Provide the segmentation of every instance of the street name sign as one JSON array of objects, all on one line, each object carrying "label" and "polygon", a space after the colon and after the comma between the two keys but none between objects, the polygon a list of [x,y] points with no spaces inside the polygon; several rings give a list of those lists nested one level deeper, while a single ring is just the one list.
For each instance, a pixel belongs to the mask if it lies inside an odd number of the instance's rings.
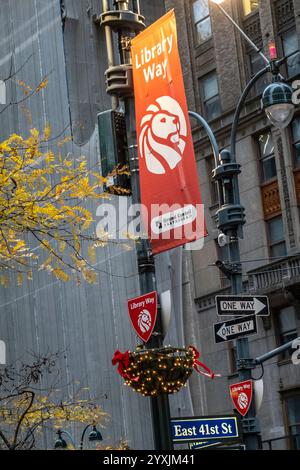
[{"label": "street name sign", "polygon": [[269,316],[270,314],[268,296],[216,296],[216,302],[217,312],[219,316],[247,316],[251,315],[264,316]]},{"label": "street name sign", "polygon": [[233,415],[227,416],[221,416],[200,417],[178,418],[172,418],[170,422],[171,428],[171,434],[173,443],[185,443],[204,441],[225,441],[236,442],[240,440],[240,435],[239,422],[237,416]]},{"label": "street name sign", "polygon": [[192,450],[203,449],[218,446],[222,445],[223,444],[219,441],[215,441],[211,440],[212,441],[201,441],[197,442],[189,443],[189,449]]},{"label": "street name sign", "polygon": [[240,318],[215,324],[214,325],[215,343],[220,343],[233,340],[240,337],[249,336],[257,333],[257,320],[255,314],[250,317],[244,318]]},{"label": "street name sign", "polygon": [[229,445],[224,445],[224,442],[214,441],[203,441],[201,442],[189,443],[189,449],[192,450],[198,450],[205,449],[203,450],[209,449],[213,447],[215,451],[216,450],[232,450],[245,451],[246,449],[245,445],[241,444],[237,444],[233,445],[229,443]]}]

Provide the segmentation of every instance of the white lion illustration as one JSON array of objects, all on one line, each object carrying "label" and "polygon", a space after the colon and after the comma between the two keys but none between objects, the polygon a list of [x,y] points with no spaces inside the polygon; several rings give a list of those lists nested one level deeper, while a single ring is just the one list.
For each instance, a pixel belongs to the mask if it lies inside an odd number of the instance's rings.
[{"label": "white lion illustration", "polygon": [[138,325],[143,334],[144,333],[150,330],[152,321],[151,320],[151,316],[148,310],[145,309],[141,311],[138,318]]},{"label": "white lion illustration", "polygon": [[178,102],[169,96],[162,96],[147,108],[147,114],[141,119],[141,130],[139,140],[139,148],[141,157],[145,159],[147,168],[151,173],[158,174],[165,174],[168,169],[173,170],[181,160],[184,149],[186,144],[185,139],[187,135],[187,127],[184,114]]},{"label": "white lion illustration", "polygon": [[246,409],[248,405],[248,399],[247,395],[243,392],[239,394],[238,399],[238,403],[241,409]]}]

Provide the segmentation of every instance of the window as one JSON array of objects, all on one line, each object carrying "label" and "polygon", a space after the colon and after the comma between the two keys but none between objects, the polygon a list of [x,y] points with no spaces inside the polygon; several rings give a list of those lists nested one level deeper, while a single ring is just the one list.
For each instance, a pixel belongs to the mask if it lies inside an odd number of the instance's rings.
[{"label": "window", "polygon": [[289,57],[287,63],[287,69],[288,77],[293,77],[296,75],[300,74],[300,55],[298,43],[297,33],[295,29],[294,29],[285,33],[281,36],[283,53],[284,56]]},{"label": "window", "polygon": [[197,41],[199,45],[211,37],[212,33],[210,16],[209,15],[209,0],[197,0],[193,2],[193,10],[194,20],[197,36]]},{"label": "window", "polygon": [[293,144],[295,155],[295,163],[296,167],[300,167],[300,117],[296,117],[292,123],[292,134]]},{"label": "window", "polygon": [[218,117],[221,112],[221,108],[219,92],[217,76],[215,72],[209,74],[200,80],[200,85],[204,108],[205,115],[208,120],[212,120]]},{"label": "window", "polygon": [[284,233],[283,221],[281,216],[279,216],[274,218],[267,222],[268,230],[269,241],[270,253],[270,257],[273,258],[284,256],[287,254]]},{"label": "window", "polygon": [[[297,328],[297,323],[295,309],[293,306],[289,306],[280,310],[278,316],[278,335],[279,345],[285,344],[297,338],[298,337]],[[284,352],[281,356],[282,359],[288,359],[289,355],[293,353],[293,350],[289,350]]]},{"label": "window", "polygon": [[272,179],[277,178],[277,173],[275,157],[273,140],[271,132],[264,133],[259,136],[258,140],[260,151],[260,156],[261,174],[262,182],[266,182]]},{"label": "window", "polygon": [[299,393],[285,397],[285,404],[287,420],[288,431],[288,435],[293,436],[290,441],[292,449],[296,450],[300,450],[300,393]]},{"label": "window", "polygon": [[246,16],[255,11],[259,8],[259,0],[242,0],[243,6],[243,11],[245,16]]},{"label": "window", "polygon": [[[262,69],[265,67],[265,63],[262,57],[255,51],[248,54],[250,71],[250,78],[251,78],[255,75]],[[268,78],[266,73],[265,75],[260,78],[256,83],[255,86],[255,90],[257,95],[262,94],[264,90],[269,83]]]}]

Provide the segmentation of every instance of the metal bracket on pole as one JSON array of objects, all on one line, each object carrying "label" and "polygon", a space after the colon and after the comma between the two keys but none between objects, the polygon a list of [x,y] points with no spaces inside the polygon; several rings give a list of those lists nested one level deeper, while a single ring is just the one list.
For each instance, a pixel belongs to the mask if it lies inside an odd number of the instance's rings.
[{"label": "metal bracket on pole", "polygon": [[255,360],[250,358],[244,359],[245,358],[241,358],[237,359],[237,370],[251,370],[255,369],[256,365]]},{"label": "metal bracket on pole", "polygon": [[220,260],[217,260],[215,264],[220,270],[222,272],[229,278],[231,278],[232,274],[238,274],[242,273],[242,265],[239,263],[234,263],[224,262]]},{"label": "metal bracket on pole", "polygon": [[260,432],[258,425],[257,427],[257,422],[256,418],[243,418],[243,423],[242,421],[243,428],[243,432],[244,432],[251,435],[251,434],[256,435]]}]

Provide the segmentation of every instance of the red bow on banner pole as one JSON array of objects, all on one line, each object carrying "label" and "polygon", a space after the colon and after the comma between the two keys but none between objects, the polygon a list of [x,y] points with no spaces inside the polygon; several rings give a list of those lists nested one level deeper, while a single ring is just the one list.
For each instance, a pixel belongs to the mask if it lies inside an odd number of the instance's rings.
[{"label": "red bow on banner pole", "polygon": [[117,370],[118,372],[123,378],[134,381],[139,381],[138,377],[132,377],[127,373],[125,371],[129,366],[130,364],[129,353],[127,350],[124,354],[118,350],[114,353],[114,356],[112,360],[112,365],[114,365],[118,364],[118,368]]},{"label": "red bow on banner pole", "polygon": [[[216,377],[221,377],[221,375],[220,374],[216,374],[209,368],[204,364],[198,360],[200,356],[200,354],[198,350],[194,347],[193,346],[189,346],[189,349],[191,349],[193,353],[194,357],[194,364],[193,366],[196,371],[201,374],[212,379],[213,379]],[[198,366],[199,366],[205,371],[199,369]]]}]

